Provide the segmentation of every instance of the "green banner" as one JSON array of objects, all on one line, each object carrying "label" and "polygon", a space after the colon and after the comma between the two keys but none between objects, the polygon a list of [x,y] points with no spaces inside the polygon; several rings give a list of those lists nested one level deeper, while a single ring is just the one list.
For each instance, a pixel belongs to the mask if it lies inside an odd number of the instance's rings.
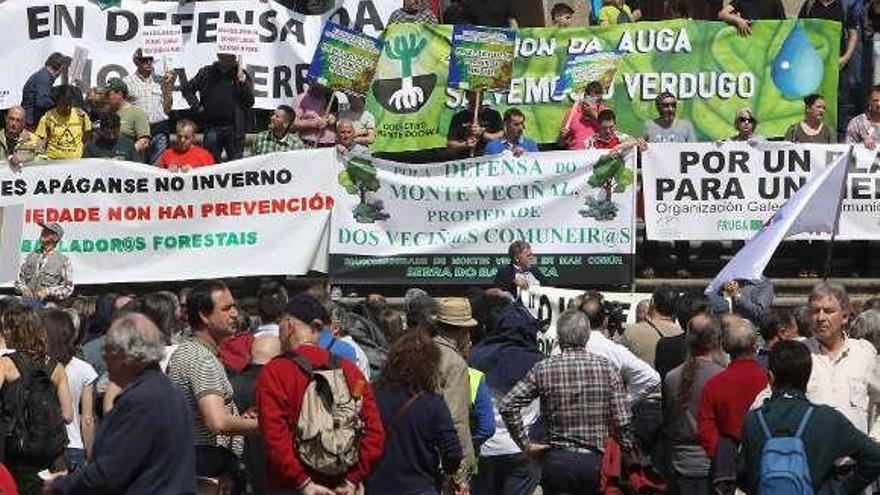
[{"label": "green banner", "polygon": [[[555,142],[565,113],[574,102],[572,93],[553,94],[562,68],[571,54],[616,50],[626,54],[607,93],[608,104],[617,114],[621,131],[640,136],[644,122],[657,117],[653,99],[667,89],[680,98],[678,117],[692,121],[700,139],[725,139],[735,134],[733,121],[736,110],[746,105],[755,109],[759,122],[758,133],[767,136],[781,136],[789,125],[803,118],[803,96],[815,92],[825,95],[828,125],[836,126],[840,23],[817,20],[757,21],[750,37],[742,37],[734,27],[718,22],[676,20],[584,28],[526,28],[518,31],[513,79],[507,93],[487,93],[486,100],[500,111],[515,105],[527,116],[527,136],[541,143]],[[389,27],[384,33],[386,44],[396,48],[382,52],[367,106],[377,119],[375,152],[406,151],[445,147],[449,124],[455,112],[465,108],[464,96],[455,90],[446,90],[452,25],[397,24]]]},{"label": "green banner", "polygon": [[383,44],[381,40],[366,35],[332,23],[327,22],[309,68],[308,79],[310,83],[316,83],[336,90],[347,91],[362,95],[367,94]]}]

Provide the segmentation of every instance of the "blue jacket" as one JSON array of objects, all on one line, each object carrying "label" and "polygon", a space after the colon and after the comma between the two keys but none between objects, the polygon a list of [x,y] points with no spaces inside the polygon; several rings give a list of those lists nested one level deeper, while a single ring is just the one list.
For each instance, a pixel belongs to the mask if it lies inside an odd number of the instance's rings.
[{"label": "blue jacket", "polygon": [[183,395],[158,368],[150,368],[123,390],[116,400],[112,411],[104,419],[97,430],[93,450],[92,461],[71,475],[57,479],[53,487],[64,495],[188,495],[195,494],[195,452],[192,419]]},{"label": "blue jacket", "polygon": [[484,152],[485,155],[494,155],[503,153],[505,151],[514,147],[521,147],[527,152],[535,152],[539,151],[537,144],[532,140],[523,136],[520,139],[520,143],[509,143],[507,139],[502,137],[489,141],[486,145]]},{"label": "blue jacket", "polygon": [[55,105],[51,93],[55,78],[46,67],[42,67],[41,69],[31,75],[26,82],[22,90],[22,105],[25,110],[26,116],[26,125],[33,126],[37,125],[41,117],[50,109]]},{"label": "blue jacket", "polygon": [[332,354],[349,361],[354,364],[357,364],[357,354],[354,348],[349,344],[333,336],[332,332],[326,328],[319,333],[318,342],[317,341],[318,346],[328,351]]}]

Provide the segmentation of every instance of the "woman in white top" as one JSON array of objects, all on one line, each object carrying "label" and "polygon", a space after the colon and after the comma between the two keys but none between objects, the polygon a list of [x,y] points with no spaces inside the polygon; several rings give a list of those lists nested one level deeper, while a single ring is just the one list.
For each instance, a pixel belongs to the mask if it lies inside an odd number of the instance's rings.
[{"label": "woman in white top", "polygon": [[90,364],[74,356],[76,345],[78,341],[78,333],[69,314],[62,310],[52,309],[40,314],[47,331],[49,355],[65,367],[70,395],[73,419],[67,426],[68,444],[65,453],[65,463],[69,472],[73,472],[84,464],[90,452],[94,438],[95,425],[94,416],[94,383],[98,375]]}]

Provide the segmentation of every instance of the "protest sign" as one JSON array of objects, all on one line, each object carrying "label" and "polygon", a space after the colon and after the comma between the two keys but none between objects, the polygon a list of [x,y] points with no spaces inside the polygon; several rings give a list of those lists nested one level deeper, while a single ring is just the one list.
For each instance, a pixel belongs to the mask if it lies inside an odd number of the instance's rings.
[{"label": "protest sign", "polygon": [[331,195],[335,149],[302,151],[263,155],[177,174],[143,164],[95,159],[27,166],[19,174],[0,168],[0,205],[19,203],[24,205],[24,238],[19,246],[22,254],[36,249],[39,232],[38,222],[59,222],[66,230],[59,249],[71,259],[76,284],[175,280],[243,276],[302,274],[313,268],[326,268],[326,251],[319,249],[328,226],[333,200]]},{"label": "protest sign", "polygon": [[364,95],[368,92],[379,57],[382,51],[382,40],[327,22],[309,68],[308,80],[312,83],[316,83],[332,89]]},{"label": "protest sign", "polygon": [[68,70],[68,77],[73,81],[78,81],[82,80],[83,72],[85,68],[86,59],[88,55],[88,50],[82,47],[78,46],[74,49],[74,53]]},{"label": "protest sign", "polygon": [[222,23],[217,26],[217,53],[230,54],[242,57],[256,55],[259,51],[260,37],[258,28],[254,26],[249,26],[241,24],[227,23]]},{"label": "protest sign", "polygon": [[516,30],[464,25],[453,25],[451,42],[452,46],[447,85],[451,88],[469,90],[505,90],[509,87],[512,74],[516,36]]},{"label": "protest sign", "polygon": [[330,242],[330,277],[338,283],[388,284],[489,284],[498,268],[509,263],[507,248],[515,240],[529,241],[536,256],[536,266],[553,285],[628,284],[632,281],[634,238],[634,153],[623,159],[610,160],[598,151],[530,153],[517,157],[508,154],[448,162],[416,165],[366,158],[352,158],[338,176]]},{"label": "protest sign", "polygon": [[[667,90],[679,97],[678,117],[691,121],[700,139],[728,138],[735,134],[733,123],[735,112],[746,105],[755,109],[763,136],[781,136],[789,125],[803,118],[803,97],[814,92],[826,95],[826,124],[835,129],[836,119],[840,24],[823,20],[802,19],[754,23],[750,37],[741,37],[735,27],[719,22],[680,20],[633,23],[589,28],[523,28],[518,31],[512,80],[505,93],[488,92],[484,99],[502,112],[514,106],[526,114],[527,136],[542,144],[556,142],[563,119],[576,97],[570,91],[554,95],[561,67],[571,54],[616,51],[626,54],[606,92],[607,105],[616,111],[618,128],[631,135],[642,136],[644,122],[657,117],[655,97]],[[375,152],[394,152],[445,147],[452,116],[467,105],[462,94],[448,89],[447,75],[437,70],[451,55],[452,26],[404,24],[389,27],[384,35],[387,45],[399,43],[405,50],[396,58],[384,53],[380,59],[367,108],[377,118]],[[399,93],[412,97],[401,99]]]},{"label": "protest sign", "polygon": [[[835,159],[850,150],[848,145],[818,145],[783,143],[769,143],[754,147],[744,143],[670,144],[651,144],[642,155],[642,174],[647,235],[651,240],[718,240],[751,239],[786,201],[809,179],[834,163]],[[846,195],[841,210],[839,240],[880,240],[880,168],[875,150],[868,150],[859,145],[854,148],[855,161],[851,163],[847,179]],[[819,239],[828,237],[817,235],[800,235],[794,239]]]},{"label": "protest sign", "polygon": [[[540,350],[546,355],[550,355],[557,346],[556,324],[560,314],[574,305],[575,299],[584,294],[585,290],[576,290],[551,287],[531,287],[520,295],[523,303],[535,318],[544,323],[538,335],[538,342]],[[627,325],[636,323],[635,314],[635,309],[638,303],[643,300],[650,300],[653,295],[649,293],[599,292],[604,296],[604,300],[610,302],[618,307],[620,312],[617,316],[621,317]]]},{"label": "protest sign", "polygon": [[[391,13],[401,6],[396,0],[342,0],[322,2],[295,2],[292,10],[277,2],[246,2],[227,0],[190,2],[183,6],[176,2],[123,0],[118,8],[103,10],[90,0],[29,0],[0,3],[0,57],[7,66],[17,68],[0,73],[0,109],[21,103],[21,90],[30,75],[40,69],[49,55],[55,51],[71,56],[75,45],[89,50],[79,88],[85,92],[88,88],[105,86],[108,78],[125,76],[136,70],[131,62],[134,51],[142,46],[142,31],[148,28],[180,26],[183,42],[183,53],[174,58],[173,66],[178,77],[174,89],[174,109],[189,108],[179,93],[179,83],[193,78],[199,69],[216,61],[219,24],[230,23],[252,27],[259,31],[258,52],[244,57],[244,66],[254,81],[255,108],[273,109],[282,104],[290,104],[293,97],[302,92],[309,64],[326,20],[374,36],[382,32]],[[300,11],[300,4],[316,10]],[[304,15],[314,12],[320,15]]]},{"label": "protest sign", "polygon": [[142,41],[141,41],[143,57],[153,57],[156,59],[179,56],[183,51],[183,46],[182,31],[180,25],[171,25],[173,26],[155,27],[144,28],[141,32]]},{"label": "protest sign", "polygon": [[575,94],[581,92],[592,82],[599,82],[604,89],[612,86],[615,75],[624,55],[619,52],[612,51],[570,55],[566,60],[560,72],[561,76],[556,84],[554,95],[562,96],[568,91]]},{"label": "protest sign", "polygon": [[19,251],[21,243],[21,238],[23,214],[23,209],[21,205],[10,204],[6,206],[0,206],[0,284],[5,284],[13,281],[17,278],[21,257]]}]

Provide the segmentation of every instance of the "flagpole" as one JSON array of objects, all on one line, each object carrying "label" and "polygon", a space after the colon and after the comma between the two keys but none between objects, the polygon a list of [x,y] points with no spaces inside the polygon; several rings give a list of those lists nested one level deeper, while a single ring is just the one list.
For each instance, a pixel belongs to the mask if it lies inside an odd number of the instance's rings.
[{"label": "flagpole", "polygon": [[843,200],[846,194],[846,187],[850,161],[855,159],[853,152],[854,147],[851,145],[848,153],[849,155],[846,169],[843,175],[841,187],[840,200],[837,206],[837,214],[836,212],[834,227],[831,233],[831,236],[827,246],[825,263],[823,277],[823,281],[826,281],[831,274],[833,254],[837,232],[838,232]]}]

